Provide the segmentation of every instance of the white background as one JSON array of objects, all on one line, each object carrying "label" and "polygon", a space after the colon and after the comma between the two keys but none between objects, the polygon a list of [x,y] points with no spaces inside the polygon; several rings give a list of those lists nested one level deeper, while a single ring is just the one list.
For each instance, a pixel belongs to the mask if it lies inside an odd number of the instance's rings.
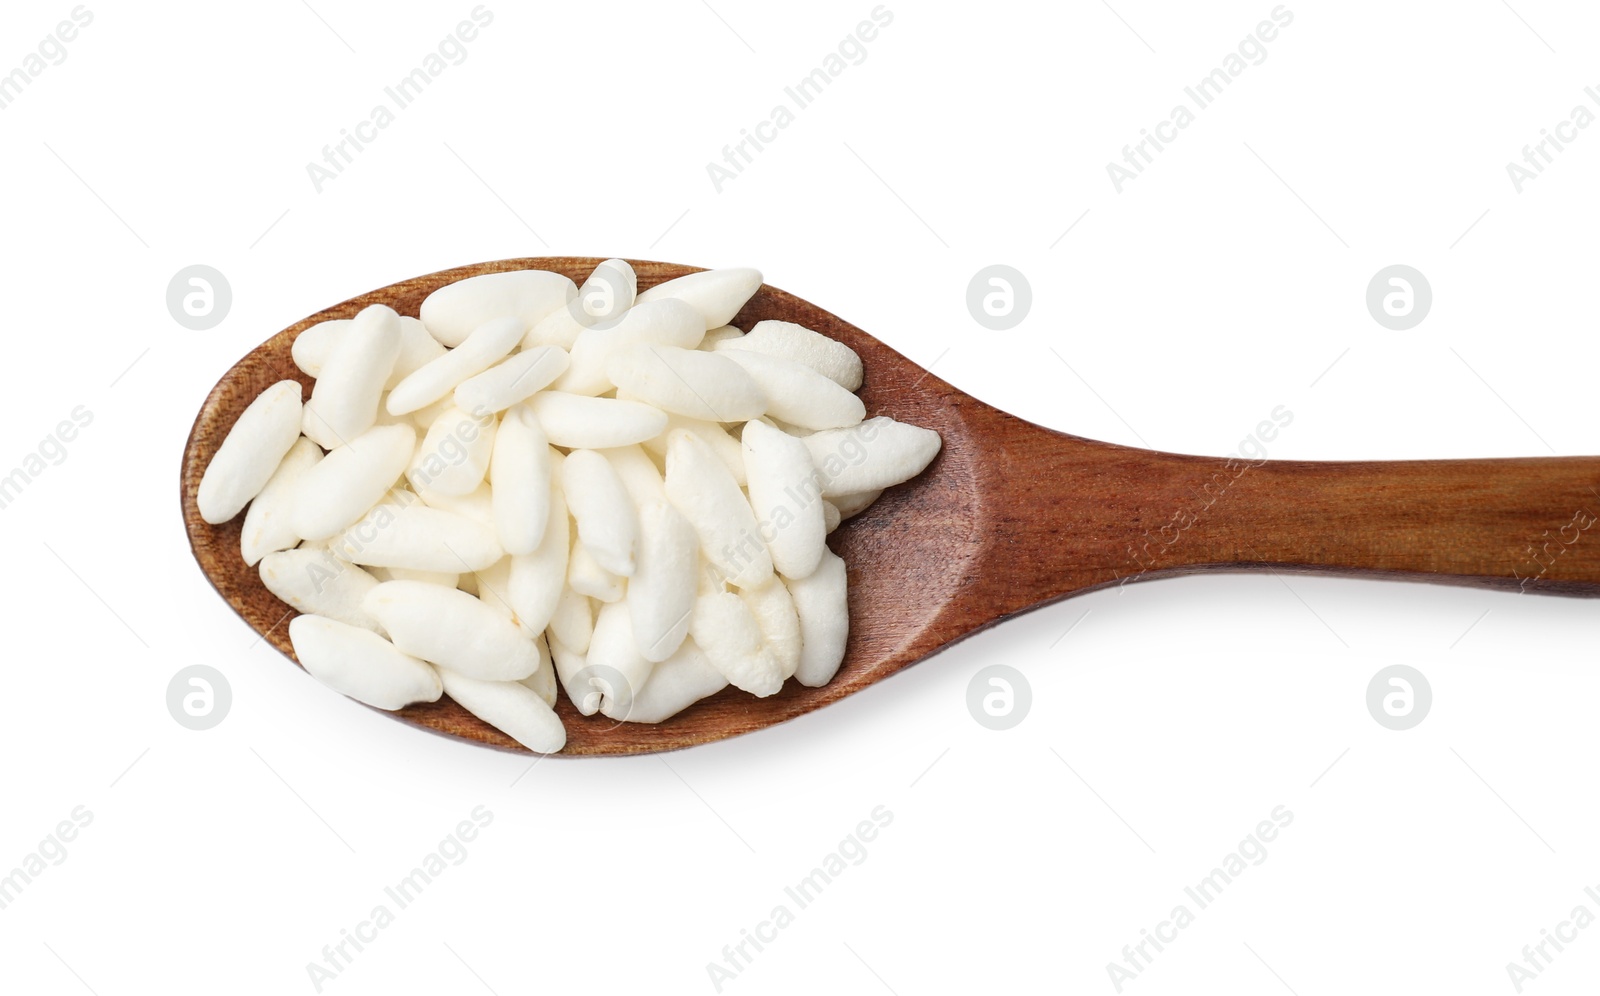
[{"label": "white background", "polygon": [[[719,194],[705,170],[871,12],[871,1],[489,5],[493,25],[335,181],[318,194],[304,171],[468,15],[472,2],[89,5],[95,21],[0,117],[6,365],[0,468],[16,467],[77,404],[95,415],[68,455],[0,513],[7,620],[0,872],[21,860],[79,804],[94,821],[0,916],[2,987],[19,993],[312,992],[306,969],[477,805],[495,814],[461,865],[449,869],[323,992],[715,992],[706,970],[878,805],[894,822],[724,993],[1116,992],[1106,970],[1279,804],[1295,818],[1253,867],[1124,990],[1139,993],[1515,992],[1505,967],[1600,885],[1593,764],[1600,615],[1585,601],[1385,582],[1264,576],[1166,580],[1074,599],[999,627],[854,698],[775,730],[662,758],[530,762],[421,733],[328,693],[256,638],[212,591],[189,556],[177,505],[178,456],[198,403],[234,360],[280,328],[357,292],[449,266],[519,255],[578,254],[762,267],[768,281],[845,317],[979,398],[1042,424],[1118,443],[1223,455],[1280,403],[1295,413],[1270,455],[1298,459],[1592,454],[1597,127],[1588,129],[1519,195],[1504,169],[1600,85],[1594,9],[1546,0],[1454,4],[1290,3],[1294,23],[1120,195],[1105,170],[1270,13],[1270,2],[888,5],[895,19],[833,85]],[[1432,281],[1433,313],[1406,333],[1382,329],[1364,309],[1367,280],[1391,262],[1416,266]],[[219,667],[233,684],[233,713],[207,733],[179,728],[163,703],[173,672],[195,662]],[[1433,685],[1433,713],[1408,733],[1380,728],[1363,704],[1371,675],[1394,662],[1421,668]],[[232,281],[233,312],[213,331],[179,328],[163,304],[167,280],[190,263],[214,265]],[[963,304],[972,273],[999,261],[1028,275],[1035,305],[1019,328],[986,332]],[[1011,732],[986,731],[965,710],[967,682],[994,662],[1018,667],[1032,684],[1032,712]],[[73,5],[27,0],[0,11],[0,73],[17,66]],[[1588,929],[1529,987],[1545,996],[1591,990],[1600,973],[1600,929]]]}]

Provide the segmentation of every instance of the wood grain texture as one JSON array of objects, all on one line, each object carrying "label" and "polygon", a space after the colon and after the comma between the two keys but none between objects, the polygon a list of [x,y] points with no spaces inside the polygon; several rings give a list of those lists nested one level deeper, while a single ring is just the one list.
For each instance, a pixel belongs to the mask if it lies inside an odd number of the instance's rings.
[{"label": "wood grain texture", "polygon": [[[851,629],[844,666],[830,684],[813,690],[790,682],[780,694],[761,700],[730,688],[657,725],[580,716],[562,694],[557,710],[568,730],[567,755],[632,754],[676,749],[731,737],[788,720],[842,698],[1008,616],[1073,594],[1115,584],[1202,571],[1265,570],[1377,576],[1589,596],[1600,593],[1600,457],[1322,463],[1275,461],[1251,464],[1123,447],[1070,436],[1024,422],[967,396],[846,322],[783,291],[764,286],[733,322],[744,329],[765,318],[793,321],[840,340],[861,355],[867,376],[860,392],[869,416],[880,414],[937,430],[945,441],[939,457],[918,479],[894,489],[831,535],[829,544],[848,564]],[[196,560],[217,590],[243,619],[292,660],[286,625],[295,613],[268,591],[238,553],[242,515],[217,527],[199,517],[194,496],[204,468],[239,414],[266,386],[289,377],[311,386],[289,357],[294,336],[317,321],[350,317],[374,302],[415,317],[422,299],[440,286],[477,274],[527,268],[553,269],[581,283],[600,259],[559,257],[506,260],[443,271],[381,288],[306,318],[264,342],[225,374],[202,405],[185,448],[181,476],[182,511]],[[426,729],[508,750],[524,749],[447,699],[393,714]],[[632,261],[642,289],[699,268],[664,263]]]}]

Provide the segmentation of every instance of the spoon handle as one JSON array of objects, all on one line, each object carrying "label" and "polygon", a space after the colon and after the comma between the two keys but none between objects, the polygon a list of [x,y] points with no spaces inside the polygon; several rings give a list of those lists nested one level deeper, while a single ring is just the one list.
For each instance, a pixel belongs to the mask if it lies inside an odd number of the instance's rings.
[{"label": "spoon handle", "polygon": [[1239,465],[1222,476],[1227,485],[1211,508],[1210,528],[1201,514],[1188,550],[1177,552],[1178,562],[1195,569],[1264,566],[1323,573],[1380,573],[1430,581],[1509,588],[1529,592],[1600,595],[1600,510],[1600,457],[1322,463],[1282,461]]},{"label": "spoon handle", "polygon": [[1175,455],[1095,442],[1035,428],[1034,433],[1014,433],[987,469],[1005,480],[999,500],[989,503],[991,536],[1004,537],[988,547],[991,574],[1006,581],[991,593],[991,609],[1005,614],[1091,588],[1176,574],[1255,570],[1371,576],[1504,588],[1514,591],[1600,597],[1600,457],[1351,462],[1255,461]]}]

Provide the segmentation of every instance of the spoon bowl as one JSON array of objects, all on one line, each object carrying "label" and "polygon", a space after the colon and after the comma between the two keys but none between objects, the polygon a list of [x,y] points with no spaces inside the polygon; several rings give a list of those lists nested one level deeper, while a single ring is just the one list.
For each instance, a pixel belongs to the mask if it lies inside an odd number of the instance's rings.
[{"label": "spoon bowl", "polygon": [[[1013,614],[1095,588],[1186,573],[1249,570],[1372,576],[1497,587],[1526,592],[1600,596],[1600,457],[1322,463],[1225,459],[1164,453],[1083,439],[1033,425],[971,398],[842,319],[783,291],[763,285],[732,322],[742,329],[767,319],[794,322],[841,341],[862,358],[866,378],[859,394],[868,412],[936,430],[944,442],[939,456],[918,478],[892,489],[829,536],[829,544],[848,564],[850,631],[843,665],[829,684],[813,689],[789,681],[777,695],[758,699],[730,687],[657,724],[620,723],[600,715],[583,717],[561,693],[556,710],[567,730],[566,756],[640,754],[705,744],[784,722],[845,697]],[[291,343],[301,331],[323,320],[349,318],[379,302],[415,318],[424,297],[445,284],[481,274],[531,268],[560,272],[581,284],[601,258],[556,257],[503,260],[448,270],[391,284],[314,314],[271,337],[228,370],[204,400],[183,451],[181,508],[195,559],[217,591],[251,627],[292,660],[287,623],[297,614],[268,591],[239,553],[242,516],[213,527],[199,516],[194,497],[205,468],[239,414],[263,389],[284,378],[313,383],[291,360]],[[527,749],[444,697],[390,714],[440,734],[521,753]],[[640,290],[701,269],[668,263],[632,261]]]},{"label": "spoon bowl", "polygon": [[[938,431],[944,440],[942,454],[918,480],[889,490],[865,512],[845,521],[830,537],[830,545],[848,564],[851,629],[844,665],[828,685],[811,689],[789,681],[780,693],[760,700],[730,687],[659,724],[619,723],[602,715],[582,716],[562,692],[556,709],[569,734],[563,755],[630,754],[670,750],[718,740],[783,721],[821,707],[890,675],[946,640],[919,640],[953,601],[979,548],[975,454],[962,421],[961,394],[850,324],[783,291],[763,286],[732,322],[745,329],[766,318],[795,322],[844,342],[861,356],[867,375],[860,394],[870,415],[884,415]],[[453,269],[399,282],[338,304],[290,326],[249,353],[224,375],[203,403],[184,450],[181,506],[194,555],[213,586],[251,627],[293,660],[287,624],[297,613],[269,592],[238,552],[242,516],[214,527],[202,521],[195,504],[196,489],[207,465],[238,415],[263,389],[282,379],[298,379],[309,393],[314,380],[294,365],[290,346],[301,331],[321,321],[351,317],[377,302],[415,318],[423,299],[441,286],[479,274],[533,268],[562,272],[580,285],[601,259],[561,257],[506,260]],[[436,702],[409,706],[391,715],[436,732],[514,751],[527,750],[446,697]],[[640,290],[702,268],[633,260]]]}]

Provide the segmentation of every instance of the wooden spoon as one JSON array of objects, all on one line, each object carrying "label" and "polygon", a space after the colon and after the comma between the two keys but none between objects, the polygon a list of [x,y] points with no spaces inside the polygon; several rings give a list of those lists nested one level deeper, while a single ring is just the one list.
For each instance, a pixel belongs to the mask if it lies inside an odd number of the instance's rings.
[{"label": "wooden spoon", "polygon": [[[867,376],[860,394],[868,411],[939,431],[943,452],[918,479],[894,489],[831,535],[830,544],[849,564],[850,635],[844,664],[833,681],[818,689],[789,682],[779,694],[760,700],[730,687],[660,724],[617,723],[602,716],[584,717],[562,695],[557,710],[569,733],[564,755],[642,754],[708,743],[783,722],[847,696],[1011,615],[1082,592],[1126,582],[1198,572],[1265,570],[1421,580],[1570,595],[1600,595],[1600,457],[1320,463],[1279,461],[1249,463],[1136,449],[1067,435],[1027,423],[971,398],[843,320],[779,289],[763,286],[733,322],[744,329],[765,318],[795,322],[844,342],[862,356]],[[242,515],[218,527],[205,524],[195,508],[195,493],[204,469],[235,419],[263,388],[286,377],[312,383],[291,361],[290,344],[304,328],[381,302],[414,317],[424,297],[445,284],[482,273],[531,268],[554,270],[582,282],[600,259],[560,257],[505,260],[449,270],[392,284],[312,315],[267,340],[228,371],[204,400],[185,447],[181,479],[182,510],[195,557],[215,588],[254,629],[292,659],[286,624],[295,613],[266,590],[238,549]],[[511,750],[524,749],[447,698],[396,712],[403,720],[443,734]],[[699,268],[632,260],[642,289]]]}]

